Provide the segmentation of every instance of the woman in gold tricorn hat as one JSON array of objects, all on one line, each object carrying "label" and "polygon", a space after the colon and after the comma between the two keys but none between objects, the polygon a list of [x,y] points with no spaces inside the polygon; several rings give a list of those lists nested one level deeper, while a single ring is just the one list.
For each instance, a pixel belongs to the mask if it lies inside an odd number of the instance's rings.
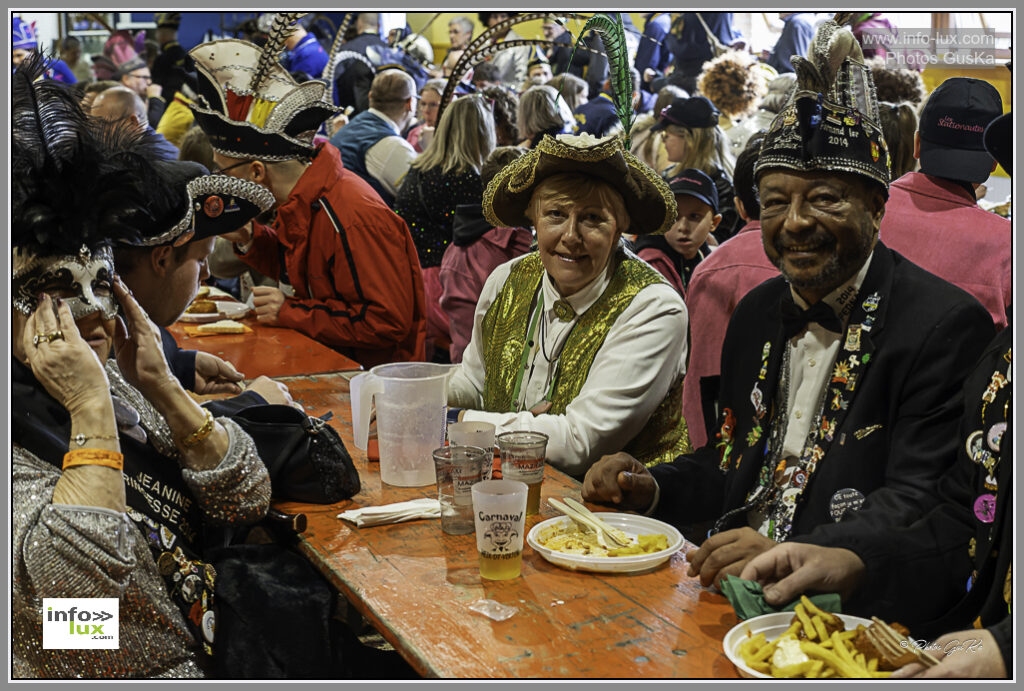
[{"label": "woman in gold tricorn hat", "polygon": [[658,273],[623,247],[622,234],[664,233],[676,219],[676,206],[668,186],[655,172],[625,150],[619,137],[545,136],[536,148],[501,171],[484,191],[483,213],[494,226],[534,226],[539,250],[499,266],[485,284],[475,314],[472,337],[462,363],[451,378],[449,390],[450,419],[494,422],[498,433],[516,430],[540,431],[548,436],[547,459],[561,470],[579,477],[603,455],[631,449],[647,465],[666,461],[690,447],[679,398],[686,359],[687,313],[681,298]]}]

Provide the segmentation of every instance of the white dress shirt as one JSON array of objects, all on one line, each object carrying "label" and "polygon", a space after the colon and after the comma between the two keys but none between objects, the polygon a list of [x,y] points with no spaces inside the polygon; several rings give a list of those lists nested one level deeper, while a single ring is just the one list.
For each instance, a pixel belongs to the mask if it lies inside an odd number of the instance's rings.
[{"label": "white dress shirt", "polygon": [[380,118],[394,130],[395,135],[382,138],[367,150],[365,157],[365,165],[368,173],[379,182],[390,193],[395,196],[412,162],[417,156],[415,149],[407,140],[400,136],[400,129],[397,123],[385,114],[374,108],[369,108],[370,113]]},{"label": "white dress shirt", "polygon": [[[618,452],[641,431],[678,376],[685,372],[687,315],[683,301],[670,285],[659,283],[641,290],[611,326],[578,396],[568,405],[564,414],[533,415],[529,410],[545,399],[557,366],[559,352],[578,318],[563,323],[556,317],[551,306],[561,297],[547,273],[541,281],[543,340],[539,323],[528,355],[516,412],[480,412],[485,376],[482,323],[519,257],[497,267],[485,283],[476,309],[471,340],[449,383],[449,404],[468,409],[462,419],[495,423],[497,433],[518,430],[538,431],[548,435],[547,460],[558,469],[579,476],[603,455]],[[601,295],[612,277],[610,268],[574,295],[565,298],[581,316]],[[532,323],[535,306],[526,324]]]},{"label": "white dress shirt", "polygon": [[[782,458],[801,456],[811,430],[811,426],[820,408],[840,345],[843,334],[830,331],[816,322],[810,322],[803,331],[790,339],[788,345],[790,358],[788,400],[788,419],[783,443]],[[871,261],[873,251],[857,274],[823,298],[824,302],[833,309],[845,328]],[[748,513],[749,524],[764,535],[768,535],[769,522],[764,514],[756,509]],[[797,306],[805,310],[811,306],[790,286],[791,293]]]}]

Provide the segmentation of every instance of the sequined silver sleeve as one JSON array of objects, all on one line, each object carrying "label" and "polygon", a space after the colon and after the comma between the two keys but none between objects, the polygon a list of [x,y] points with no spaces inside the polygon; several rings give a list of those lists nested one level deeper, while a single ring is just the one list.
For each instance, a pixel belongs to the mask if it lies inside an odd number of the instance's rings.
[{"label": "sequined silver sleeve", "polygon": [[271,495],[271,485],[268,473],[250,436],[230,419],[221,417],[216,420],[228,431],[229,447],[220,464],[213,469],[199,471],[182,468],[183,477],[195,496],[200,508],[211,522],[225,524],[246,524],[258,521],[267,513]]},{"label": "sequined silver sleeve", "polygon": [[[124,513],[102,508],[52,504],[52,494],[61,474],[58,469],[16,445],[12,455],[12,509],[11,673],[14,678],[47,677],[52,678],[203,677],[196,661],[197,645],[177,607],[172,603],[142,535]],[[43,597],[118,597],[120,648],[111,650],[48,650],[42,648]]]},{"label": "sequined silver sleeve", "polygon": [[61,475],[58,469],[19,447],[15,447],[13,455],[13,483],[12,548],[15,564],[23,567],[14,571],[26,576],[50,597],[119,597],[136,565],[133,553],[133,537],[126,514],[104,508],[52,504],[52,494]]}]

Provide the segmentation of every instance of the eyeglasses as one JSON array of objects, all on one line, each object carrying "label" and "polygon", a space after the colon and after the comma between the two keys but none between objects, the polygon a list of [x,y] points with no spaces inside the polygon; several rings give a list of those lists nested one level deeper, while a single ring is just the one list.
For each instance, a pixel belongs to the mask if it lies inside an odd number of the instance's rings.
[{"label": "eyeglasses", "polygon": [[211,171],[211,175],[223,174],[230,170],[231,170],[240,166],[253,163],[253,160],[244,160],[223,168],[221,168]]},{"label": "eyeglasses", "polygon": [[153,78],[149,75],[142,75],[133,73],[129,73],[129,76],[136,79],[140,79],[145,81],[148,83],[153,83]]}]

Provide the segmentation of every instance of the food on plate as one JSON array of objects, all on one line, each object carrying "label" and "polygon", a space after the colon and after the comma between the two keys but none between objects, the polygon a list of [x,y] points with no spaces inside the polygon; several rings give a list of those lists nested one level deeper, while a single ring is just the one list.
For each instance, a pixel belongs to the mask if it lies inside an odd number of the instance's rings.
[{"label": "food on plate", "polygon": [[881,628],[886,625],[882,621],[881,626],[876,622],[860,632],[852,642],[855,648],[869,657],[878,657],[880,670],[895,670],[907,664],[917,661],[916,648],[909,646],[905,647],[900,644],[899,640],[905,641],[909,639],[910,632],[903,626],[896,622],[888,625],[896,636],[886,635]]},{"label": "food on plate", "polygon": [[617,529],[613,529],[618,536],[628,540],[630,544],[622,547],[613,546],[605,547],[600,544],[595,533],[583,530],[576,522],[567,524],[554,525],[542,531],[538,537],[538,541],[542,546],[557,552],[587,556],[606,557],[630,556],[654,553],[668,548],[668,537],[662,534],[631,536]]},{"label": "food on plate", "polygon": [[210,323],[198,325],[197,330],[199,333],[226,334],[237,334],[245,332],[246,327],[242,324],[233,320],[226,319]]},{"label": "food on plate", "polygon": [[[865,634],[877,624],[867,628],[860,624],[855,630],[846,630],[843,622],[840,618],[817,607],[806,596],[802,596],[788,630],[769,642],[762,633],[751,635],[735,650],[749,668],[776,678],[887,678],[893,670],[906,663],[901,661],[896,667],[887,666],[897,660],[887,658],[878,648],[858,647],[853,642],[862,637],[876,639],[873,634]],[[910,661],[917,660],[917,654],[909,651]]]},{"label": "food on plate", "polygon": [[197,299],[186,309],[186,312],[192,314],[208,314],[217,312],[218,308],[215,302],[211,300]]},{"label": "food on plate", "polygon": [[210,286],[200,286],[197,293],[195,297],[196,300],[207,298],[210,294],[211,290]]}]

